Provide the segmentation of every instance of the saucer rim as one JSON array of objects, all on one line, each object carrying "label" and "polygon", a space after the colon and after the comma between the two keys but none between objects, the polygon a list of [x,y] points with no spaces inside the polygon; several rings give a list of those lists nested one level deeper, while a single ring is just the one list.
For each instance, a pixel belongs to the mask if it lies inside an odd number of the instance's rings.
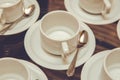
[{"label": "saucer rim", "polygon": [[[110,50],[105,50],[100,52],[99,52],[92,56],[84,65],[82,69],[80,77],[81,77],[81,80],[87,80],[87,78],[90,68],[93,64],[94,63],[100,58],[102,57],[103,58],[107,55],[107,51],[109,53],[112,51]],[[93,68],[95,66],[94,64]],[[94,62],[93,63],[93,61],[94,61]],[[92,62],[92,63],[91,64],[91,62]],[[95,75],[95,74],[94,73],[94,75]],[[99,79],[98,78],[98,80],[99,80]]]},{"label": "saucer rim", "polygon": [[119,40],[120,38],[120,19],[117,24],[117,29],[116,27],[117,31],[117,33]]},{"label": "saucer rim", "polygon": [[[105,58],[105,56],[106,56],[112,52],[114,52],[115,50],[120,49],[120,48],[115,48],[110,50],[103,50],[103,51],[98,52],[90,58],[84,65],[82,69],[80,77],[81,77],[81,80],[87,80],[85,77],[87,77],[87,75],[89,72],[88,70],[90,70],[90,68],[93,63],[96,62],[97,60],[102,57],[102,58]],[[91,61],[94,61],[94,62]],[[95,76],[95,73],[94,76]],[[95,67],[93,66],[93,67]],[[92,63],[91,62],[92,62]]]},{"label": "saucer rim", "polygon": [[[49,63],[49,67],[48,64],[47,65],[43,59],[43,61],[39,59],[37,59],[38,57],[37,55],[36,58],[34,53],[33,55],[34,52],[31,47],[30,45],[30,41],[29,43],[30,40],[29,40],[31,36],[32,34],[37,28],[41,21],[40,20],[37,22],[33,25],[32,25],[31,29],[30,27],[25,36],[24,43],[25,49],[28,55],[34,62],[43,67],[54,70],[66,70],[68,68],[69,64],[64,64],[66,65],[62,64],[58,66],[54,65],[53,65]],[[84,54],[85,57],[82,62],[78,60],[77,65],[76,63],[76,67],[80,66],[86,62],[92,55],[94,52],[96,44],[95,46],[96,43],[95,38],[95,37],[92,31],[87,25],[80,21],[80,25],[81,23],[83,27],[84,26],[85,29],[90,31],[92,35],[90,36],[93,38],[91,38],[93,42],[91,45],[90,42],[89,43],[90,45],[88,46],[92,45],[93,46],[90,50],[89,48],[89,52],[87,49],[87,54],[85,55]],[[87,55],[87,59],[86,56],[86,55]]]},{"label": "saucer rim", "polygon": [[[92,21],[94,20],[88,20],[85,18],[81,16],[83,15],[77,14],[74,10],[77,8],[72,9],[70,3],[73,3],[69,0],[64,0],[64,4],[67,11],[72,12],[75,16],[80,17],[80,20],[86,23],[90,24],[99,25],[103,25],[110,24],[119,20],[120,18],[120,14],[118,14],[118,17],[114,17],[106,20],[104,19],[101,20],[96,22],[96,20]],[[74,0],[72,1],[76,1],[78,0]],[[84,11],[79,11],[82,12]],[[77,6],[77,3],[76,4]],[[75,4],[74,3],[74,5],[75,5]],[[120,12],[119,11],[119,13],[120,13]]]},{"label": "saucer rim", "polygon": [[[37,75],[37,73],[42,76],[42,80],[44,77],[44,80],[48,80],[47,76],[46,75],[43,71],[42,69],[41,69],[36,65],[31,62],[19,59],[17,59],[21,61],[19,62],[22,62],[28,69],[29,71],[30,69],[30,73],[31,71],[32,73],[35,68],[38,72],[39,70],[39,74],[37,71],[36,73]],[[32,77],[31,76],[31,78],[32,78]]]},{"label": "saucer rim", "polygon": [[[14,35],[23,32],[29,28],[30,28],[32,24],[34,24],[37,20],[39,18],[39,15],[40,15],[40,4],[38,4],[38,2],[36,0],[28,0],[23,2],[29,3],[30,2],[30,4],[28,5],[35,4],[35,6],[36,8],[35,8],[35,11],[34,14],[30,17],[31,18],[25,21],[21,21],[21,23],[18,23],[17,25],[21,25],[23,22],[27,22],[24,24],[24,26],[23,26],[24,28],[21,29],[18,28],[18,29],[12,29],[7,31],[6,33],[3,34],[5,37],[6,35]],[[26,5],[25,7],[27,7]],[[16,25],[14,27],[16,27]],[[29,2],[26,2],[29,1]],[[31,20],[30,19],[31,19]],[[30,21],[29,20],[30,20]]]}]

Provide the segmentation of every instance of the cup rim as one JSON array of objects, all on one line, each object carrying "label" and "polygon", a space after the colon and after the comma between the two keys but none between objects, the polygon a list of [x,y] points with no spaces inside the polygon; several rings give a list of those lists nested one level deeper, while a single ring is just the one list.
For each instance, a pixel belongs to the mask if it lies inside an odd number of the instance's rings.
[{"label": "cup rim", "polygon": [[103,67],[104,71],[111,80],[114,80],[112,76],[111,78],[111,75],[108,71],[107,67],[105,66],[107,66],[106,63],[106,62],[108,58],[112,53],[113,55],[115,51],[120,50],[120,48],[115,48],[117,49],[113,49],[113,51],[108,54],[104,57],[103,63]]},{"label": "cup rim", "polygon": [[11,60],[16,61],[16,62],[21,64],[25,69],[27,72],[27,76],[28,74],[27,79],[27,80],[31,80],[30,74],[31,75],[29,70],[22,62],[15,58],[7,57],[3,58],[0,58],[0,61],[7,60]]},{"label": "cup rim", "polygon": [[[47,38],[54,41],[61,42],[73,39],[76,35],[77,36],[82,29],[80,29],[80,24],[78,18],[75,16],[73,16],[75,15],[67,11],[61,10],[55,10],[50,12],[49,12],[45,15],[42,17],[40,25],[40,29],[39,27],[41,33]],[[71,15],[77,22],[79,26],[77,32],[75,32],[75,34],[69,38],[68,39],[60,40],[56,40],[51,38],[47,36],[41,27],[42,21],[45,17],[49,15],[55,13],[59,13],[57,12],[64,13]]]},{"label": "cup rim", "polygon": [[0,8],[4,9],[9,8],[16,6],[22,2],[23,2],[23,0],[19,0],[17,1],[13,4],[9,6],[4,7],[0,6]]},{"label": "cup rim", "polygon": [[105,72],[108,76],[109,77],[112,79],[112,78],[109,72],[108,71],[106,64],[106,59],[107,61],[108,55],[109,57],[112,52],[110,52],[110,53],[106,55],[103,61],[103,64],[104,74]]}]

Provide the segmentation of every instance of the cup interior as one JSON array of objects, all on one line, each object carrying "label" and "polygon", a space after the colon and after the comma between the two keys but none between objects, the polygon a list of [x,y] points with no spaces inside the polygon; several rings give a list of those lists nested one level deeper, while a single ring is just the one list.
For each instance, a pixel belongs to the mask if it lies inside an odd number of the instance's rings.
[{"label": "cup interior", "polygon": [[28,73],[24,65],[18,61],[13,59],[1,59],[0,62],[0,80],[28,80]]},{"label": "cup interior", "polygon": [[20,2],[20,0],[0,0],[0,7],[3,8],[12,6]]},{"label": "cup interior", "polygon": [[105,60],[105,63],[106,71],[109,77],[113,80],[120,80],[120,49],[115,51],[114,51],[107,56]]},{"label": "cup interior", "polygon": [[76,35],[79,31],[79,23],[75,17],[67,12],[63,11],[57,11],[49,13],[43,17],[41,24],[41,30],[44,34],[46,36],[51,39],[56,40],[61,40],[59,41],[63,40],[66,40],[71,38]]}]

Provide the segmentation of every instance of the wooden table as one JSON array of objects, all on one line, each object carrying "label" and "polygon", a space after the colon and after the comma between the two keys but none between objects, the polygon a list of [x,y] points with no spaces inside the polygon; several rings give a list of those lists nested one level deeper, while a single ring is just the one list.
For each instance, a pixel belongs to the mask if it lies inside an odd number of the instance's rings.
[{"label": "wooden table", "polygon": [[[96,46],[94,54],[96,54],[96,53],[101,51],[115,48],[120,46],[120,40],[119,40],[117,35],[116,28],[117,22],[114,23],[106,25],[95,25],[87,24],[92,30],[95,35],[96,41]],[[28,57],[24,48],[24,36],[26,32],[26,31],[16,36],[20,36],[22,35],[21,39],[20,37],[21,41],[21,42],[18,43],[16,49],[20,48],[17,52],[13,52],[13,50],[15,47],[14,45],[10,46],[12,45],[9,45],[9,43],[5,42],[7,45],[7,47],[6,46],[5,44],[3,47],[2,43],[3,44],[1,41],[0,46],[0,50],[1,48],[0,53],[3,55],[0,55],[0,57],[13,57],[21,59],[27,60],[34,63],[35,64],[32,60]],[[83,65],[76,68],[76,71],[74,76],[72,77],[67,77],[66,72],[66,70],[59,71],[57,70],[53,70],[47,69],[38,65],[45,73],[47,76],[49,80],[80,80],[80,76]],[[49,0],[49,1],[48,9],[46,9],[47,7],[44,8],[44,6],[42,11],[44,12],[42,13],[46,13],[46,10],[48,10],[48,12],[51,11],[60,9],[58,10],[66,10],[64,6],[64,0]],[[9,49],[8,47],[7,49],[8,46],[13,47],[13,48],[9,54]],[[10,37],[5,38],[7,39],[12,38]],[[40,0],[41,2],[42,4],[42,0]],[[17,54],[15,53],[19,53],[19,55]],[[15,36],[11,36],[13,37]],[[45,9],[45,12],[44,11]],[[1,35],[0,37],[1,38]],[[3,39],[0,39],[1,40]]]}]

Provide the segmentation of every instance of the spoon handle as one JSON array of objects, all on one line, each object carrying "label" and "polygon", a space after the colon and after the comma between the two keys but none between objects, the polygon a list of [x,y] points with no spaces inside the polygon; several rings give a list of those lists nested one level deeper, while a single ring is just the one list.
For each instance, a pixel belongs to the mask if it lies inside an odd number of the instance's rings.
[{"label": "spoon handle", "polygon": [[66,73],[68,75],[66,76],[70,76],[69,77],[74,75],[75,69],[75,67],[77,59],[79,48],[77,48],[76,54],[75,54],[71,63]]},{"label": "spoon handle", "polygon": [[[33,4],[29,6],[27,10],[26,8],[25,11],[26,9],[26,14],[24,11],[24,14],[19,18],[15,21],[9,24],[5,25],[3,29],[1,31],[0,29],[0,34],[2,34],[2,36],[5,32],[9,31],[7,30],[10,29],[13,25],[13,27],[22,20],[32,15],[35,9],[35,5]],[[29,8],[32,7],[31,10]],[[29,12],[29,13],[28,14],[28,12]]]},{"label": "spoon handle", "polygon": [[22,16],[20,18],[13,22],[8,24],[5,24],[2,30],[0,30],[0,34],[2,34],[2,35],[8,31],[13,25],[15,25],[20,21],[26,17]]},{"label": "spoon handle", "polygon": [[13,25],[11,24],[7,24],[0,30],[0,34],[2,34],[2,35]]}]

